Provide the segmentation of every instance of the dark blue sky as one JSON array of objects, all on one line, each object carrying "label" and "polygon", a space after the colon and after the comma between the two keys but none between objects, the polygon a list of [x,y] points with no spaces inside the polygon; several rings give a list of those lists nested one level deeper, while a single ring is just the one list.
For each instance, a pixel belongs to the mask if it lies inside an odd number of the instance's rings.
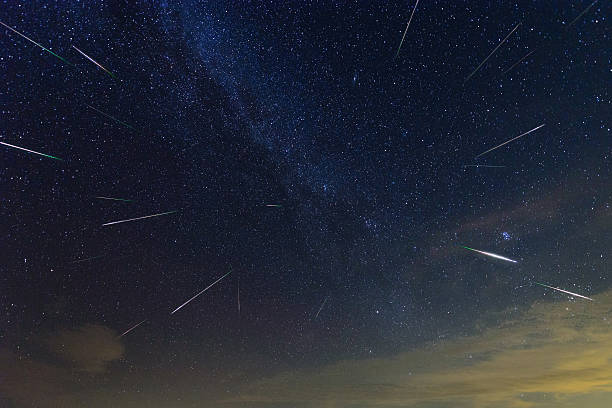
[{"label": "dark blue sky", "polygon": [[[326,365],[341,360],[387,356],[436,339],[475,333],[484,314],[526,308],[537,299],[564,299],[533,285],[536,280],[590,295],[608,289],[610,188],[610,3],[600,1],[570,25],[592,2],[452,2],[423,0],[418,6],[398,56],[394,57],[415,2],[37,2],[2,2],[0,20],[71,62],[65,63],[6,28],[0,30],[0,69],[3,79],[0,141],[63,158],[61,162],[0,146],[1,294],[0,346],[13,356],[26,356],[34,362],[64,369],[81,357],[61,361],[47,339],[71,330],[98,336],[92,327],[118,334],[144,319],[148,321],[120,339],[121,357],[104,360],[102,374],[92,369],[49,387],[62,390],[84,380],[115,399],[124,376],[128,393],[160,376],[181,376],[195,366],[208,366],[209,382],[235,391],[258,375]],[[172,317],[168,312],[231,269],[232,274]],[[515,265],[476,256],[463,245],[519,260]],[[175,214],[110,226],[102,223],[176,210]],[[543,128],[476,159],[477,154],[543,124]],[[468,76],[518,23],[519,27],[467,82]],[[33,404],[5,390],[7,402],[19,407]],[[114,79],[72,48],[77,47],[113,73]],[[131,202],[101,200],[99,196],[122,198]],[[508,72],[504,72],[532,50],[531,55]],[[464,167],[475,163],[502,167]],[[79,390],[81,403],[91,396]],[[129,125],[107,118],[95,108]]]}]

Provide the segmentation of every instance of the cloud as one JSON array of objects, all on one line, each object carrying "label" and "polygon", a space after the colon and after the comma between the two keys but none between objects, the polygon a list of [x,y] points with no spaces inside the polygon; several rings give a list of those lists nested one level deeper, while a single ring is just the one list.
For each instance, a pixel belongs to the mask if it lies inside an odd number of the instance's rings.
[{"label": "cloud", "polygon": [[[550,252],[551,247],[564,248],[559,258],[555,253],[554,262],[565,261],[570,265],[574,263],[576,256],[583,256],[583,253],[573,253],[577,248],[577,243],[588,243],[595,252],[607,250],[606,241],[597,238],[608,233],[612,221],[612,212],[606,199],[612,192],[612,184],[606,179],[588,179],[584,174],[576,174],[567,178],[558,186],[552,187],[542,186],[540,190],[531,192],[528,199],[523,196],[511,198],[500,208],[485,212],[477,211],[479,215],[469,214],[458,217],[445,227],[431,233],[430,237],[419,244],[419,248],[425,248],[419,259],[413,261],[414,268],[410,270],[412,276],[428,279],[431,275],[431,268],[446,268],[457,265],[458,256],[468,259],[474,257],[474,253],[468,253],[458,246],[464,245],[508,256],[513,259],[525,253],[527,248],[538,255],[539,264]],[[514,238],[506,242],[500,239],[502,231],[509,231]],[[529,257],[522,265],[530,262],[535,258]]]},{"label": "cloud", "polygon": [[67,370],[38,361],[26,358],[4,349],[0,349],[0,404],[4,398],[11,402],[8,406],[25,407],[43,407],[78,406],[70,394],[75,391],[71,384],[70,376]]},{"label": "cloud", "polygon": [[124,349],[114,331],[102,325],[88,324],[75,329],[62,329],[34,339],[29,348],[35,350],[40,343],[55,357],[50,359],[48,353],[31,353],[21,347],[21,352],[10,351],[6,348],[0,348],[0,404],[8,400],[8,406],[23,407],[68,407],[89,406],[89,395],[97,377],[89,374],[100,374],[106,371],[108,363],[123,357]]},{"label": "cloud", "polygon": [[[450,234],[461,234],[476,230],[480,231],[495,230],[506,225],[520,225],[524,228],[535,223],[540,229],[558,224],[559,220],[569,214],[580,213],[585,219],[589,219],[601,213],[610,213],[604,202],[600,202],[594,207],[594,199],[597,195],[603,199],[608,196],[612,189],[607,179],[590,179],[584,174],[575,174],[562,181],[560,185],[550,188],[545,188],[538,192],[531,192],[527,200],[524,195],[509,202],[502,208],[475,216],[471,216],[459,221],[459,224]],[[582,209],[590,209],[594,211],[587,213],[581,213]]]},{"label": "cloud", "polygon": [[267,406],[284,405],[302,407],[427,407],[492,407],[507,408],[576,406],[581,399],[599,398],[600,402],[591,406],[609,406],[612,398],[612,356],[612,291],[595,296],[596,302],[562,301],[558,303],[536,303],[524,314],[499,326],[486,330],[480,335],[455,339],[386,358],[340,362],[316,371],[291,372],[257,381],[244,388],[236,397],[222,401],[230,406],[248,404]]},{"label": "cloud", "polygon": [[120,359],[124,353],[124,346],[117,337],[114,331],[104,326],[91,324],[88,324],[73,330],[64,329],[56,332],[50,335],[46,342],[49,349],[52,353],[58,356],[63,360],[73,365],[75,369],[86,372],[93,373],[101,373],[105,371],[108,363],[112,361]]}]

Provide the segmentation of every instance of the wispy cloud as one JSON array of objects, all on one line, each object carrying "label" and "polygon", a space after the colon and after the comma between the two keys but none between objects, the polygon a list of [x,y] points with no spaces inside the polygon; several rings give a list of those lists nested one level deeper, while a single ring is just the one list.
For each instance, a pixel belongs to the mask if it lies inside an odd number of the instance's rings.
[{"label": "wispy cloud", "polygon": [[612,382],[612,329],[610,325],[612,309],[612,290],[596,296],[596,303],[566,302],[535,304],[524,314],[497,327],[486,330],[481,335],[455,339],[387,358],[339,362],[315,372],[292,372],[258,381],[245,388],[237,397],[225,400],[225,403],[238,405],[251,403],[272,406],[279,404],[304,407],[462,407],[498,407],[502,408],[571,406],[579,399],[598,395],[600,399],[612,402]]}]

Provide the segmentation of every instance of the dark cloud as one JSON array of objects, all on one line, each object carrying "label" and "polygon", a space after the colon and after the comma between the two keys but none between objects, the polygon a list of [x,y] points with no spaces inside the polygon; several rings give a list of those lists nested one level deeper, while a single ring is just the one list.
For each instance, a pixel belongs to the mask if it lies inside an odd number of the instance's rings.
[{"label": "dark cloud", "polygon": [[75,401],[73,397],[74,388],[69,371],[63,368],[32,359],[20,354],[13,353],[5,349],[0,349],[0,395],[5,398],[10,407],[50,407],[75,406]]},{"label": "dark cloud", "polygon": [[76,329],[66,329],[58,331],[49,336],[46,342],[50,351],[66,362],[70,363],[75,369],[86,372],[93,373],[101,373],[105,371],[108,363],[121,358],[124,352],[124,347],[113,330],[101,325],[88,324]]},{"label": "dark cloud", "polygon": [[42,343],[51,356],[46,352],[32,352],[21,347],[16,352],[0,347],[0,395],[16,407],[73,407],[84,406],[84,401],[90,399],[92,394],[88,386],[95,376],[105,373],[110,362],[120,359],[124,353],[124,347],[114,331],[105,326],[94,324],[88,324],[72,329],[63,329],[32,339],[32,344],[25,348],[36,350],[36,344]]}]

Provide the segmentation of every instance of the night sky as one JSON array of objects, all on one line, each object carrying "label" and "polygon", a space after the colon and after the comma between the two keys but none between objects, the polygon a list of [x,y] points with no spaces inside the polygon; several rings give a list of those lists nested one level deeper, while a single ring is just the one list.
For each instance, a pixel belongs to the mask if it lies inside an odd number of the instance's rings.
[{"label": "night sky", "polygon": [[[2,25],[0,34],[0,188],[0,407],[299,407],[362,408],[379,407],[609,407],[612,400],[612,262],[612,38],[610,1],[420,1],[398,52],[415,1],[104,1],[2,1],[0,20],[62,58],[58,58]],[[594,298],[593,302],[535,285],[535,281]],[[225,278],[172,315],[173,310],[229,271]],[[477,158],[480,153],[544,124],[541,128]],[[463,245],[518,261],[514,263],[480,255]],[[102,224],[167,212],[174,213],[117,224]],[[520,22],[519,26],[472,76],[475,69]],[[61,160],[22,151],[7,144],[54,156]]]}]

